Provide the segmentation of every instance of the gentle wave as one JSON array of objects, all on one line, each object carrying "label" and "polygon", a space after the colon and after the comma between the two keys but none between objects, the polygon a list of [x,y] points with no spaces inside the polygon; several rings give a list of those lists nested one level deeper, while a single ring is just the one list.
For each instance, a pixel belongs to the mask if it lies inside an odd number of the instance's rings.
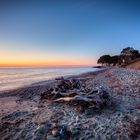
[{"label": "gentle wave", "polygon": [[51,79],[53,79],[57,77],[63,76],[67,76],[79,74],[87,72],[95,71],[98,70],[98,69],[86,67],[24,67],[26,68],[20,67],[0,67],[0,91],[7,90],[23,86],[30,85],[30,84],[46,80]]}]

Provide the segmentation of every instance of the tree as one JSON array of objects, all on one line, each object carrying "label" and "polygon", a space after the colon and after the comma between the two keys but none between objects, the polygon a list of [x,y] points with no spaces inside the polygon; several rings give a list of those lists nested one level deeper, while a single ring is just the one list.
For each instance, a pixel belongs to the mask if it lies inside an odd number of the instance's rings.
[{"label": "tree", "polygon": [[113,56],[111,56],[110,59],[110,64],[117,65],[119,61],[119,56],[117,55]]},{"label": "tree", "polygon": [[130,47],[126,47],[128,48],[125,48],[121,51],[120,58],[122,64],[127,64],[133,60],[139,57],[140,57],[139,51],[134,49],[135,48]]},{"label": "tree", "polygon": [[139,57],[140,57],[140,54],[138,50],[133,50],[132,52],[132,56],[133,58],[131,59],[135,59]]},{"label": "tree", "polygon": [[99,64],[110,64],[110,60],[111,56],[109,55],[104,55],[100,57],[97,62]]},{"label": "tree", "polygon": [[99,64],[111,65],[109,64],[113,65],[124,65],[128,64],[134,60],[138,58],[140,58],[140,54],[138,50],[136,50],[132,47],[128,47],[124,48],[121,52],[120,55],[111,56],[109,55],[104,55],[99,58],[97,62]]}]

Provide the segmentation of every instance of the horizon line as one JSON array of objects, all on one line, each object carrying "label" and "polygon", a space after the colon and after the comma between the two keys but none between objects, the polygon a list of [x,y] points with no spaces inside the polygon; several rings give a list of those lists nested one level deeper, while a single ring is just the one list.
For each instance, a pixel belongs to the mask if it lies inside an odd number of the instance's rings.
[{"label": "horizon line", "polygon": [[0,65],[0,67],[91,67],[96,66],[99,64],[95,64],[91,65]]}]

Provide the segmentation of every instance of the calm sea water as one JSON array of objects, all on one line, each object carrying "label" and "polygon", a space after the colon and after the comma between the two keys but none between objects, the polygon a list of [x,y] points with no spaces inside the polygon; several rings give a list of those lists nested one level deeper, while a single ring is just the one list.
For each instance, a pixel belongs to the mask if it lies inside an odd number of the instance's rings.
[{"label": "calm sea water", "polygon": [[87,72],[94,71],[98,70],[98,69],[87,67],[26,67],[22,68],[14,67],[0,67],[0,91],[7,90],[23,86],[30,85],[30,84],[46,80],[51,79],[53,79],[57,77],[63,76],[67,76],[79,74]]}]

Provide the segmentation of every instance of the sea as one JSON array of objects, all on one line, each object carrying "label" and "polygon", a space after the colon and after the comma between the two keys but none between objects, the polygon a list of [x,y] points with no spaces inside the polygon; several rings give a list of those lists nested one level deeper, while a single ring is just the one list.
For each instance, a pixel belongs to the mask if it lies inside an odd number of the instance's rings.
[{"label": "sea", "polygon": [[84,73],[89,72],[97,71],[98,70],[97,68],[85,67],[0,67],[0,92],[3,91],[13,89],[24,86],[27,86],[37,82],[46,81],[44,80],[54,79],[58,77],[65,76],[70,76]]}]

